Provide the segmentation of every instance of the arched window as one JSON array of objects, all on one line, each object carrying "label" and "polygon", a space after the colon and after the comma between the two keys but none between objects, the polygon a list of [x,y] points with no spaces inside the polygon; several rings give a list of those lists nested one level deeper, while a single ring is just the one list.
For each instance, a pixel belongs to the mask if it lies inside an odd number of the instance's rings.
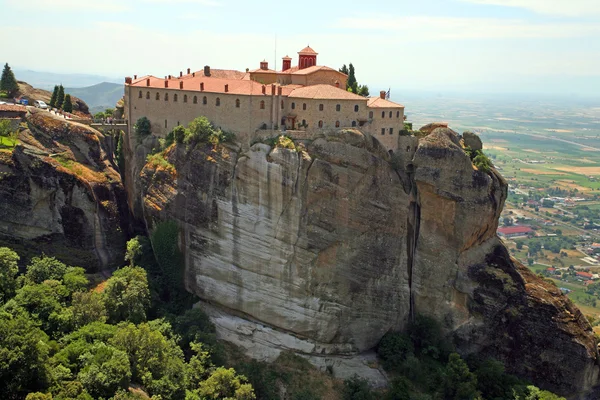
[{"label": "arched window", "polygon": [[373,117],[373,111],[370,111],[369,114],[369,118],[372,119]]},{"label": "arched window", "polygon": [[400,117],[400,113],[401,112],[397,111],[396,116],[396,118],[399,118]]},{"label": "arched window", "polygon": [[218,96],[216,99],[215,105],[216,103],[216,106],[220,106],[220,99]]},{"label": "arched window", "polygon": [[188,96],[186,95],[184,95],[183,100],[184,103],[187,103],[188,101]]},{"label": "arched window", "polygon": [[356,127],[356,121],[352,121],[352,127]]},{"label": "arched window", "polygon": [[203,105],[206,105],[207,103],[207,97],[205,96],[203,96]]},{"label": "arched window", "polygon": [[307,107],[306,103],[303,103],[303,110],[306,110],[307,108]]},{"label": "arched window", "polygon": [[157,92],[155,98],[156,96],[156,100],[160,100],[160,93]]},{"label": "arched window", "polygon": [[138,98],[142,98],[143,96],[143,94],[141,90],[140,89]]},{"label": "arched window", "polygon": [[340,127],[340,121],[336,121],[335,126],[336,128]]},{"label": "arched window", "polygon": [[338,113],[341,109],[341,106],[342,105],[338,104],[336,106],[336,110]]},{"label": "arched window", "polygon": [[260,105],[260,109],[265,109],[265,101],[263,100],[261,100]]},{"label": "arched window", "polygon": [[295,109],[295,102],[292,102],[291,104],[291,108],[292,110]]},{"label": "arched window", "polygon": [[354,107],[354,111],[357,112],[359,111],[359,105],[355,105]]},{"label": "arched window", "polygon": [[174,102],[177,102],[178,100],[178,95],[176,94],[174,94],[173,99]]},{"label": "arched window", "polygon": [[281,100],[281,109],[284,109],[284,102],[285,101]]},{"label": "arched window", "polygon": [[238,99],[237,98],[235,104],[236,108],[240,108],[240,100]]},{"label": "arched window", "polygon": [[323,104],[319,104],[319,111],[323,111],[324,109],[324,105]]},{"label": "arched window", "polygon": [[193,104],[197,104],[198,100],[197,96],[194,96],[193,99]]},{"label": "arched window", "polygon": [[385,118],[385,111],[382,111],[381,116],[383,118]]},{"label": "arched window", "polygon": [[164,101],[168,101],[169,97],[167,92],[166,94],[165,92]]},{"label": "arched window", "polygon": [[389,114],[389,118],[392,118],[392,111],[390,111]]},{"label": "arched window", "polygon": [[306,121],[304,118],[302,121],[302,126],[306,126],[305,127],[307,126]]},{"label": "arched window", "polygon": [[321,120],[319,120],[318,125],[319,128],[322,128],[323,126],[323,121]]},{"label": "arched window", "polygon": [[146,99],[150,99],[150,93],[149,90],[146,94]]}]

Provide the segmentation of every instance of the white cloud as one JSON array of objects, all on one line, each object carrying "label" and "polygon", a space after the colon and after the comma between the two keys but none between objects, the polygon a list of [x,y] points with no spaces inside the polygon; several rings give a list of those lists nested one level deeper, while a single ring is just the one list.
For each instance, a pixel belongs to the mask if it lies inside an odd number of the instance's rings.
[{"label": "white cloud", "polygon": [[129,5],[124,4],[125,2],[117,0],[103,0],[103,2],[86,0],[31,0],[21,1],[23,0],[11,1],[9,0],[4,3],[10,7],[30,12],[35,11],[48,11],[63,12],[61,13],[72,11],[89,11],[98,12],[103,11],[108,13],[112,13],[126,11],[130,9]]},{"label": "white cloud", "polygon": [[600,0],[462,0],[460,1],[479,4],[504,6],[527,9],[537,13],[564,16],[581,16],[600,15]]},{"label": "white cloud", "polygon": [[405,17],[383,16],[375,16],[373,17],[348,17],[339,19],[336,23],[335,27],[379,31],[396,32],[400,34],[404,32],[411,32],[411,40],[470,39],[535,38],[567,38],[580,37],[600,34],[600,25],[589,23],[531,23],[521,20],[511,20],[495,18],[466,18],[444,17],[410,16]]}]

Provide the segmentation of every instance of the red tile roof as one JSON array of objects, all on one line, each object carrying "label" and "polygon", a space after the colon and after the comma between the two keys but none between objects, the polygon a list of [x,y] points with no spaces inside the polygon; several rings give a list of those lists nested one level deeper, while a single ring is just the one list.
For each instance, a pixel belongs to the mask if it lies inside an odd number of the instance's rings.
[{"label": "red tile roof", "polygon": [[[324,70],[325,71],[333,71],[345,76],[346,75],[336,70],[326,66],[312,66],[302,69],[297,69],[299,68],[294,69],[291,73],[295,75],[307,75],[320,71]],[[284,72],[286,73],[290,70],[286,71]]]},{"label": "red tile roof", "polygon": [[281,59],[285,60],[292,60],[292,58],[287,55]]},{"label": "red tile roof", "polygon": [[[290,98],[300,98],[323,99],[334,99],[347,100],[366,101],[366,98],[328,84],[317,84],[319,85],[314,85],[298,88],[292,91],[289,95]],[[283,86],[288,88],[289,86]]]},{"label": "red tile roof", "polygon": [[586,277],[591,279],[593,276],[593,274],[585,272],[576,272],[576,274],[577,276]]},{"label": "red tile roof", "polygon": [[[262,95],[262,84],[251,80],[231,79],[225,79],[201,76],[191,77],[189,75],[184,79],[177,78],[167,79],[169,88],[165,88],[165,79],[152,76],[147,76],[139,78],[132,82],[131,86],[137,89],[151,88],[160,89],[180,89],[180,83],[183,83],[183,88],[180,90],[195,91],[201,92],[200,87],[200,83],[204,83],[204,92],[213,93],[225,93],[225,85],[228,85],[228,94],[251,95]],[[287,85],[282,87],[282,95],[287,96],[299,86],[297,85]],[[271,95],[271,85],[266,85],[266,95]],[[149,78],[149,87],[146,82]]]},{"label": "red tile roof", "polygon": [[404,106],[400,104],[384,99],[378,96],[379,97],[369,97],[367,105],[371,108],[404,108]]},{"label": "red tile roof", "polygon": [[305,48],[298,52],[298,54],[305,55],[317,55],[318,53],[313,49],[309,46],[305,47]]},{"label": "red tile roof", "polygon": [[522,233],[524,234],[532,232],[532,231],[531,227],[527,226],[512,226],[508,227],[502,227],[497,229],[498,233],[507,234],[513,234]]},{"label": "red tile roof", "polygon": [[19,112],[26,113],[27,111],[26,107],[21,105],[5,104],[1,105],[0,106],[0,111],[11,112]]}]

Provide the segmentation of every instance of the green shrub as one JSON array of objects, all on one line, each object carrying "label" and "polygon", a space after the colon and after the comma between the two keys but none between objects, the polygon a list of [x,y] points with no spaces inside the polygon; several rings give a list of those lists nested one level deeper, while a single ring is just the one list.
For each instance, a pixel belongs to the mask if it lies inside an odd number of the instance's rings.
[{"label": "green shrub", "polygon": [[355,375],[351,378],[344,381],[344,387],[342,396],[343,400],[371,400],[375,398],[374,394],[373,394],[369,384],[365,379],[362,379]]},{"label": "green shrub", "polygon": [[417,315],[414,322],[409,325],[408,329],[408,333],[414,346],[416,352],[424,356],[429,356],[435,359],[446,359],[452,350],[452,346],[444,337],[440,324],[435,319],[421,315]]},{"label": "green shrub", "polygon": [[152,166],[153,167],[161,167],[170,171],[175,171],[175,167],[164,158],[164,154],[161,152],[153,154],[149,154],[146,159],[146,162]]},{"label": "green shrub", "polygon": [[151,132],[151,124],[148,118],[144,116],[138,119],[134,126],[134,130],[136,134],[139,137],[148,136]]},{"label": "green shrub", "polygon": [[473,159],[473,163],[477,168],[479,170],[485,173],[489,173],[493,165],[490,159],[480,150],[479,150],[475,152],[477,153]]},{"label": "green shrub", "polygon": [[408,356],[414,352],[414,348],[410,338],[406,333],[399,333],[387,333],[381,340],[378,346],[377,351],[378,355],[381,359],[383,365],[386,370],[398,370],[402,365]]}]

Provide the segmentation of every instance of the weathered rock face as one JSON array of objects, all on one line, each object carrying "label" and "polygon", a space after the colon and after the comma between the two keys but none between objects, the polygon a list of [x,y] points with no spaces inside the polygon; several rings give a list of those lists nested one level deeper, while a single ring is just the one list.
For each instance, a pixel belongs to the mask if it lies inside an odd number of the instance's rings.
[{"label": "weathered rock face", "polygon": [[128,216],[125,195],[119,176],[102,147],[103,137],[101,133],[83,125],[71,123],[45,112],[37,112],[27,117],[27,128],[22,128],[19,137],[21,144],[12,151],[1,151],[0,156],[0,240],[18,249],[20,245],[34,250],[31,255],[43,253],[56,256],[68,263],[92,269],[122,262],[125,242]]},{"label": "weathered rock face", "polygon": [[555,289],[510,259],[495,233],[508,185],[496,171],[486,174],[473,168],[454,131],[440,127],[418,142],[418,147],[392,169],[389,156],[375,139],[350,130],[332,133],[307,143],[305,152],[276,148],[258,143],[243,153],[239,148],[200,146],[188,151],[181,146],[171,148],[166,156],[176,169],[146,164],[137,183],[145,222],[150,229],[161,220],[177,220],[181,229],[181,245],[186,261],[186,288],[211,305],[212,315],[222,336],[246,347],[251,355],[268,359],[282,349],[293,349],[312,358],[335,355],[347,357],[372,348],[387,331],[404,329],[411,315],[420,313],[436,317],[454,338],[461,353],[485,353],[505,361],[509,369],[531,378],[539,385],[567,394],[586,392],[598,379],[597,354],[590,327],[584,317]]}]

